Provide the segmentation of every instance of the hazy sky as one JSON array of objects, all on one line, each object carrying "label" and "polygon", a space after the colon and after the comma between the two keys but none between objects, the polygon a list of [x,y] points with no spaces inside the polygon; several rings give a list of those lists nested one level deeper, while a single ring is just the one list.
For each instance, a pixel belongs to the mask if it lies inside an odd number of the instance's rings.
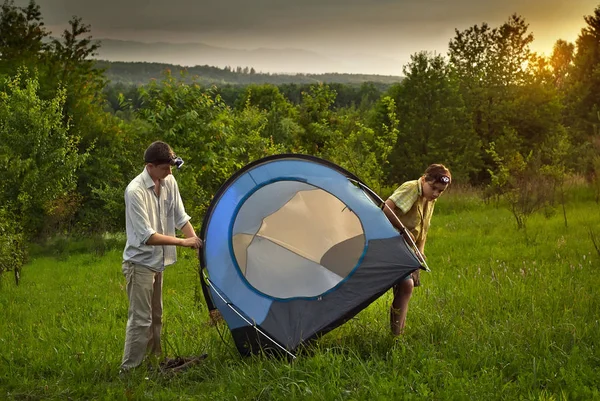
[{"label": "hazy sky", "polygon": [[[72,15],[76,15],[92,26],[92,37],[142,41],[185,42],[201,42],[210,45],[241,49],[270,48],[298,48],[341,57],[368,73],[375,73],[400,75],[402,66],[413,52],[425,50],[446,54],[449,40],[453,37],[455,28],[462,30],[485,21],[495,27],[507,20],[510,14],[517,13],[524,17],[535,37],[532,50],[549,53],[557,39],[574,41],[584,24],[583,15],[590,15],[599,4],[598,0],[378,0],[223,0],[215,1],[193,0],[38,0],[47,27],[58,36]],[[370,57],[398,61],[398,71],[378,70],[376,63],[363,63]],[[25,5],[28,0],[16,0],[16,5]]]}]

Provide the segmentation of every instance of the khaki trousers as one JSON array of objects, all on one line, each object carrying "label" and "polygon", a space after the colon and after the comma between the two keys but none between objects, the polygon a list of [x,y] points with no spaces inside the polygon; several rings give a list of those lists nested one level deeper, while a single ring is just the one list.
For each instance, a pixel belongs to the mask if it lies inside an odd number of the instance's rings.
[{"label": "khaki trousers", "polygon": [[128,262],[123,262],[122,269],[126,279],[129,305],[124,352],[121,366],[124,370],[139,366],[142,362],[147,352],[158,355],[162,352],[161,343],[162,315],[163,310],[162,299],[162,292],[163,274],[152,270],[144,266]]}]

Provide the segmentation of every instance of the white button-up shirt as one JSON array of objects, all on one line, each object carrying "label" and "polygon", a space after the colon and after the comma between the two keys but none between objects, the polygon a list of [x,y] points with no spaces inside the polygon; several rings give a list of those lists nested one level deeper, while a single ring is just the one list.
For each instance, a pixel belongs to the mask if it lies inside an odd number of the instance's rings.
[{"label": "white button-up shirt", "polygon": [[123,254],[123,260],[129,262],[143,265],[157,272],[163,271],[165,267],[176,262],[176,246],[146,245],[147,240],[155,233],[175,236],[175,229],[180,229],[190,220],[190,216],[186,214],[175,178],[171,175],[160,181],[160,196],[156,195],[154,189],[155,185],[145,167],[143,172],[131,181],[125,190],[126,224],[127,242]]}]

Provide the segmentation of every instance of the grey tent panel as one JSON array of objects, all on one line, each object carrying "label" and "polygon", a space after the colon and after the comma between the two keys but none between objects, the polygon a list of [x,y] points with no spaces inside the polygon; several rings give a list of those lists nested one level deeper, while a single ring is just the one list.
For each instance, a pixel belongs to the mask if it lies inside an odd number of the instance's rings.
[{"label": "grey tent panel", "polygon": [[363,253],[365,242],[364,234],[361,234],[337,244],[330,248],[322,257],[320,261],[321,265],[342,277],[346,277],[356,266],[360,257]]},{"label": "grey tent panel", "polygon": [[284,346],[293,349],[303,341],[308,339],[324,329],[333,322],[337,322],[360,305],[372,299],[374,294],[378,295],[390,288],[390,284],[405,277],[416,269],[416,259],[401,237],[394,237],[369,241],[367,253],[355,272],[333,291],[329,292],[317,301],[311,300],[297,299],[284,303],[273,303],[261,327],[282,341]]},{"label": "grey tent panel", "polygon": [[276,298],[313,297],[317,296],[337,285],[343,278],[320,265],[270,241],[259,236],[255,236],[251,244],[248,248],[248,254],[246,272],[246,279],[255,289],[265,294]]}]

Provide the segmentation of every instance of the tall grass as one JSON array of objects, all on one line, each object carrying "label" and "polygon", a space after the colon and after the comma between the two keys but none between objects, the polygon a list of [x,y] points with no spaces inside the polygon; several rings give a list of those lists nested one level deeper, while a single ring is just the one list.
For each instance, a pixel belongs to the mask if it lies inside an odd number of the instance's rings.
[{"label": "tall grass", "polygon": [[76,244],[63,244],[62,252],[47,256],[41,252],[23,269],[21,285],[15,286],[9,278],[2,278],[0,290],[0,399],[235,399],[386,400],[390,399],[483,400],[581,400],[600,399],[600,296],[600,258],[590,239],[589,230],[600,232],[600,211],[590,192],[575,191],[566,206],[570,224],[566,229],[561,214],[550,215],[536,214],[529,219],[527,233],[517,231],[511,212],[463,192],[449,193],[438,201],[426,250],[431,272],[422,274],[423,286],[415,290],[404,336],[394,339],[389,332],[388,309],[392,294],[386,294],[353,319],[300,352],[299,358],[294,362],[259,356],[243,359],[237,354],[226,327],[210,328],[205,307],[198,299],[197,262],[192,251],[180,251],[180,261],[166,271],[164,286],[164,348],[169,355],[198,355],[207,351],[210,357],[203,363],[177,375],[163,375],[144,366],[121,378],[118,374],[127,314],[127,301],[120,267],[121,249],[113,244],[100,252],[82,249]]}]

